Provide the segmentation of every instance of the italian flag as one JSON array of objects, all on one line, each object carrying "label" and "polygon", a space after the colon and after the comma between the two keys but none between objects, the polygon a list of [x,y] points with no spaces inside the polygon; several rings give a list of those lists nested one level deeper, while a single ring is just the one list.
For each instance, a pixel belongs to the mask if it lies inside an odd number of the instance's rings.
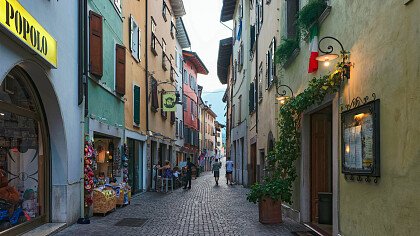
[{"label": "italian flag", "polygon": [[308,73],[312,73],[317,71],[318,67],[318,61],[316,60],[316,56],[317,58],[319,54],[318,51],[318,27],[319,26],[315,25],[311,28],[310,33],[310,47],[309,45],[310,55],[309,62]]}]

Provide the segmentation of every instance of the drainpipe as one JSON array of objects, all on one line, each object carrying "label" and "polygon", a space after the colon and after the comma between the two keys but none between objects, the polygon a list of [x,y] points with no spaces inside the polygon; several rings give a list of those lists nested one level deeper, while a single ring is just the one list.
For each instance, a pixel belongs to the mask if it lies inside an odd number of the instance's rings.
[{"label": "drainpipe", "polygon": [[[256,48],[255,55],[255,68],[256,78],[255,85],[256,91],[257,96],[253,99],[257,99],[257,102],[255,103],[256,109],[255,107],[256,111],[255,113],[256,115],[256,134],[258,134],[258,112],[259,114],[258,110],[259,104],[258,100],[259,94],[259,82],[258,84],[259,78],[258,61],[258,45],[259,37],[256,37],[255,44]],[[255,97],[255,95],[253,96]],[[255,30],[256,32],[256,29]]]},{"label": "drainpipe", "polygon": [[[146,0],[146,22],[145,20],[146,38],[145,42],[146,44],[146,56],[145,60],[146,60],[145,80],[146,86],[145,85],[146,91],[146,131],[149,131],[149,106],[148,108],[149,100],[149,85],[148,72],[149,74],[148,65],[148,27],[148,23],[147,23],[149,19],[148,10],[148,0]],[[147,136],[147,133],[146,134]]]},{"label": "drainpipe", "polygon": [[85,117],[88,117],[89,113],[88,104],[88,70],[89,66],[88,53],[88,6],[87,1],[83,0],[82,0],[83,4],[83,21],[84,41],[83,45],[84,55],[84,59],[83,63],[84,67],[84,77],[83,75],[84,91],[85,104],[84,113]]}]

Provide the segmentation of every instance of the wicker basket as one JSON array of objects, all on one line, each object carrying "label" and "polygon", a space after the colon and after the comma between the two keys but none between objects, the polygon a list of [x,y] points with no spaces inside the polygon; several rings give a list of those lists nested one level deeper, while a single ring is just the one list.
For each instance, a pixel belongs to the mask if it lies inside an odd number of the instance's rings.
[{"label": "wicker basket", "polygon": [[105,214],[109,212],[114,210],[116,208],[116,204],[117,200],[114,191],[109,189],[105,190],[106,191],[112,191],[112,197],[108,197],[101,191],[97,189],[94,189],[93,194],[93,213],[96,214]]}]

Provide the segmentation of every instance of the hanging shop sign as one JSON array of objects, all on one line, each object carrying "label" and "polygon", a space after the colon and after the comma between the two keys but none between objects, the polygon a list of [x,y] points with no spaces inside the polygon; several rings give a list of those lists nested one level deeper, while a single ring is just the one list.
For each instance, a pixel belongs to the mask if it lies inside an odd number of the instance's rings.
[{"label": "hanging shop sign", "polygon": [[28,47],[38,55],[42,57],[46,62],[55,68],[57,68],[57,42],[23,7],[17,0],[0,0],[0,28],[4,29],[9,34],[17,38],[21,42]]},{"label": "hanging shop sign", "polygon": [[[341,114],[342,142],[342,173],[350,176],[350,179],[353,179],[353,175],[358,176],[357,180],[361,181],[361,176],[372,177],[379,177],[380,175],[380,166],[379,133],[379,108],[380,104],[373,93],[373,100],[370,102],[368,97],[364,98],[363,100],[358,97],[353,100],[352,104],[346,105],[347,110]],[[366,178],[367,182],[371,180]]]},{"label": "hanging shop sign", "polygon": [[176,94],[172,93],[165,93],[167,94],[163,94],[163,111],[166,112],[172,112],[176,111]]}]

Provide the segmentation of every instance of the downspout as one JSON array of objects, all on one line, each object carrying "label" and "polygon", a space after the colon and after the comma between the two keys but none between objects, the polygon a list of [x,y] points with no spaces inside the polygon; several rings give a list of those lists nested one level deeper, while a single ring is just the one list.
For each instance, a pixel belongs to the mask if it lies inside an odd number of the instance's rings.
[{"label": "downspout", "polygon": [[88,117],[89,113],[88,104],[88,73],[89,69],[88,50],[88,5],[86,0],[82,0],[83,4],[83,21],[84,41],[83,45],[84,55],[84,59],[83,63],[84,67],[84,77],[83,75],[84,91],[85,105],[84,112],[85,118]]},{"label": "downspout", "polygon": [[[256,88],[256,94],[257,96],[253,99],[257,99],[256,103],[256,134],[258,134],[258,117],[259,112],[258,111],[259,103],[258,99],[259,95],[259,78],[258,61],[258,43],[259,37],[256,37],[255,44],[256,48],[255,53],[255,70],[256,78],[255,85],[254,85]],[[253,96],[255,97],[255,95]],[[256,29],[255,30],[256,32]]]},{"label": "downspout", "polygon": [[146,91],[146,131],[149,131],[149,110],[148,106],[149,102],[149,84],[148,73],[149,75],[148,68],[148,21],[149,17],[148,12],[148,0],[146,0],[146,19],[145,23],[146,35],[145,45],[146,43],[146,59],[145,57],[146,63],[145,77],[146,87],[145,85]]}]

